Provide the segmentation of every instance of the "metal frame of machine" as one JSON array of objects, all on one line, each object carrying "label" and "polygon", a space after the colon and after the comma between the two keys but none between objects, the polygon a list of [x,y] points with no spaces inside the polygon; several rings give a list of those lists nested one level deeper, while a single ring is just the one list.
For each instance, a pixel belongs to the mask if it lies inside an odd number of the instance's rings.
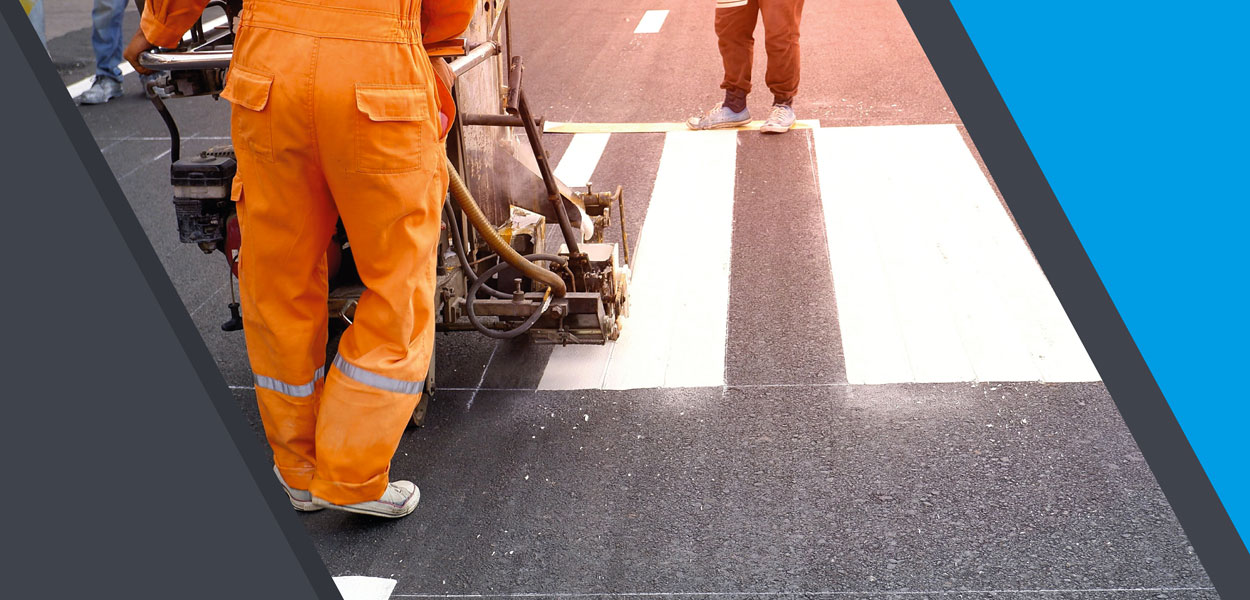
[{"label": "metal frame of machine", "polygon": [[[511,53],[508,0],[491,0],[478,10],[464,38],[426,47],[427,55],[445,61],[457,78],[452,90],[460,113],[447,136],[448,167],[452,182],[444,212],[438,257],[437,324],[438,331],[476,331],[493,338],[511,338],[526,334],[537,343],[602,344],[617,338],[627,307],[628,258],[621,187],[611,192],[571,191],[554,176],[542,143],[542,118],[533,116],[522,85],[524,61]],[[183,158],[178,126],[164,102],[170,99],[221,94],[229,68],[235,24],[242,0],[212,0],[206,10],[221,9],[226,15],[225,25],[205,30],[203,15],[179,48],[146,52],[140,63],[159,74],[146,82],[149,97],[166,124],[171,138],[171,180],[180,241],[197,244],[206,254],[223,252],[235,278],[240,240],[230,192],[236,169],[232,146],[222,146]],[[333,269],[328,307],[332,354],[343,329],[351,323],[357,301],[364,288],[354,272],[349,241],[341,225],[327,252]],[[624,244],[602,243],[614,204]],[[412,418],[419,426],[435,388],[432,362],[424,396]],[[221,326],[226,332],[243,329],[231,282],[230,319]],[[548,251],[547,221],[557,224],[564,243],[555,251]]]}]

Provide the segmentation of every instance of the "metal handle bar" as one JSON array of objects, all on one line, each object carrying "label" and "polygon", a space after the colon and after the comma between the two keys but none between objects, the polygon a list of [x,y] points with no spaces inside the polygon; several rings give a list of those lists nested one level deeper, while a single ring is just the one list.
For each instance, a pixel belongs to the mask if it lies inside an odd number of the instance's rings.
[{"label": "metal handle bar", "polygon": [[[222,69],[229,67],[232,56],[232,50],[199,50],[197,51],[148,51],[141,54],[139,63],[144,67],[156,71],[168,71]],[[458,76],[500,53],[500,45],[493,41],[483,43],[448,65],[451,71]]]}]

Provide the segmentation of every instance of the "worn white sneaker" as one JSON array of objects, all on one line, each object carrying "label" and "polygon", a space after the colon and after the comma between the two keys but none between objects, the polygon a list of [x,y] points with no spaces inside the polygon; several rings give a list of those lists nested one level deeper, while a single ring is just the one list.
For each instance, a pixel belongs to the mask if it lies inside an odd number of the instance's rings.
[{"label": "worn white sneaker", "polygon": [[107,103],[110,99],[122,96],[122,86],[120,82],[107,77],[97,75],[94,80],[90,88],[82,93],[78,98],[78,104],[93,105]]},{"label": "worn white sneaker", "polygon": [[312,494],[307,490],[301,490],[290,487],[283,479],[278,469],[275,464],[274,469],[275,475],[289,498],[292,505],[297,511],[306,512],[318,511],[322,509],[320,506],[316,506],[312,501]]},{"label": "worn white sneaker", "polygon": [[769,117],[762,125],[760,129],[761,133],[784,133],[790,130],[794,125],[796,121],[796,117],[792,107],[785,105],[774,105]]},{"label": "worn white sneaker", "polygon": [[711,130],[738,127],[750,123],[749,108],[739,112],[735,112],[721,104],[719,104],[704,115],[692,117],[685,123],[690,130]]},{"label": "worn white sneaker", "polygon": [[316,506],[360,514],[389,518],[401,518],[413,512],[419,502],[420,492],[416,485],[408,481],[391,481],[382,497],[378,500],[346,505],[337,505],[313,496],[312,501]]}]

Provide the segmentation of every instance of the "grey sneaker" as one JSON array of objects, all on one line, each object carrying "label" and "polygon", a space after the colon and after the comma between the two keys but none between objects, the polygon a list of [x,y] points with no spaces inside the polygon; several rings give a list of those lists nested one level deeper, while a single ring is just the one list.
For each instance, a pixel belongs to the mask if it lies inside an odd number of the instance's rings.
[{"label": "grey sneaker", "polygon": [[750,122],[749,108],[739,112],[735,112],[719,103],[706,114],[690,118],[686,123],[691,130],[706,130],[730,128],[746,125]]},{"label": "grey sneaker", "polygon": [[794,125],[796,121],[796,117],[792,107],[785,105],[774,105],[768,118],[759,130],[763,133],[784,133],[790,130]]},{"label": "grey sneaker", "polygon": [[275,475],[289,498],[292,505],[297,511],[306,512],[320,511],[322,507],[315,505],[312,501],[312,494],[307,490],[301,490],[292,488],[286,484],[275,464],[274,469]]},{"label": "grey sneaker", "polygon": [[92,105],[105,103],[111,99],[122,96],[122,87],[121,83],[108,77],[96,76],[91,87],[80,95],[78,99],[78,103]]},{"label": "grey sneaker", "polygon": [[419,501],[420,493],[416,485],[408,481],[391,481],[382,497],[378,500],[346,505],[337,505],[316,497],[312,497],[312,501],[316,506],[360,514],[389,518],[399,518],[410,514],[416,507]]}]

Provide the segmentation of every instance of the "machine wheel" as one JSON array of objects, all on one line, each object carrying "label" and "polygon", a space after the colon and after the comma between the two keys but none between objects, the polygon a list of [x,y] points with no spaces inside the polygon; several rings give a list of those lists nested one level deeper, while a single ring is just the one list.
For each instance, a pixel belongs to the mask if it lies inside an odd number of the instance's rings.
[{"label": "machine wheel", "polygon": [[415,409],[411,418],[411,425],[415,427],[422,427],[427,413],[430,402],[433,398],[436,391],[435,376],[435,364],[434,357],[431,356],[430,364],[421,397]]}]

